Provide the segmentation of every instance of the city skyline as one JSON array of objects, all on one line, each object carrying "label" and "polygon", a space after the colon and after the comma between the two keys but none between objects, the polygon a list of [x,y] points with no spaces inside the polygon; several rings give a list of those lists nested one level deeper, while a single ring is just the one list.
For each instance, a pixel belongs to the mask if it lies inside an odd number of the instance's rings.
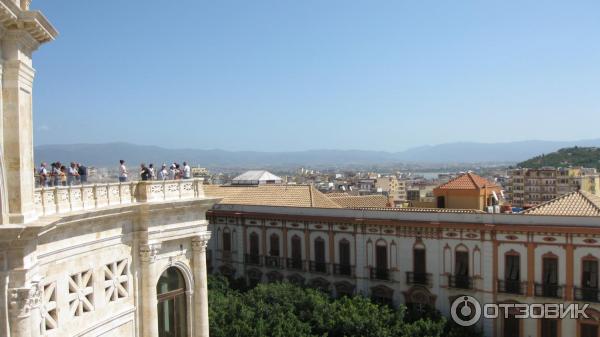
[{"label": "city skyline", "polygon": [[[184,2],[175,7],[136,2],[118,3],[119,12],[112,9],[117,2],[79,3],[61,1],[36,4],[47,16],[54,19],[61,36],[54,43],[38,52],[34,107],[34,144],[128,142],[178,148],[273,151],[293,151],[322,148],[397,151],[422,145],[464,141],[503,142],[534,139],[563,140],[595,138],[595,127],[600,121],[600,105],[594,98],[600,71],[594,64],[600,54],[597,38],[600,25],[594,16],[600,5],[591,1],[574,6],[509,2],[498,4],[430,4],[382,3],[374,5],[333,2],[274,3],[206,3]],[[581,120],[576,127],[566,128],[555,116],[574,116]],[[94,15],[79,15],[83,11]]]}]

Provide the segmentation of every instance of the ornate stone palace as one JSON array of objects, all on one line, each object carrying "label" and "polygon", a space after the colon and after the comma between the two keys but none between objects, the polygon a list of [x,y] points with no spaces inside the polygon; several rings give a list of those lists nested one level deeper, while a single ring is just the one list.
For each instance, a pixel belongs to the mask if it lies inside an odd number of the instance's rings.
[{"label": "ornate stone palace", "polygon": [[335,295],[363,294],[383,303],[400,304],[416,307],[433,306],[448,316],[451,302],[460,295],[471,295],[482,303],[590,303],[589,319],[516,319],[513,312],[507,312],[508,317],[496,320],[480,320],[479,326],[486,336],[519,337],[598,337],[600,314],[600,290],[598,280],[598,262],[600,258],[600,198],[584,192],[574,192],[540,205],[521,214],[489,214],[478,210],[440,209],[342,208],[311,187],[296,185],[292,186],[204,187],[207,194],[224,198],[207,213],[213,237],[209,244],[209,271],[233,278],[244,277],[249,284],[284,280],[321,289]]},{"label": "ornate stone palace", "polygon": [[31,56],[40,45],[54,39],[57,32],[41,13],[29,9],[29,0],[0,0],[0,72],[1,76],[0,123],[0,336],[15,337],[54,336],[119,336],[142,337],[175,336],[208,336],[208,318],[206,272],[206,247],[210,236],[204,214],[217,200],[204,197],[202,182],[195,180],[137,182],[34,189],[32,133],[32,87],[34,75]]}]

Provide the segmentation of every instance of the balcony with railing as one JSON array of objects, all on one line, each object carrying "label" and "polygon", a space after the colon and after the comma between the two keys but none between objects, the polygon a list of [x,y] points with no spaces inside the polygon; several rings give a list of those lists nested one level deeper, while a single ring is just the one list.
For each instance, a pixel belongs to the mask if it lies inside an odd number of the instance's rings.
[{"label": "balcony with railing", "polygon": [[246,265],[261,266],[261,257],[260,255],[246,254],[245,253],[244,260],[244,261]]},{"label": "balcony with railing", "polygon": [[147,202],[159,202],[191,199],[204,197],[202,185],[203,179],[184,179],[180,180],[165,180],[137,181],[118,183],[103,183],[83,185],[45,187],[36,188],[34,192],[34,205],[39,216],[46,216],[54,214],[61,214],[84,210],[98,209],[113,206],[133,204]]},{"label": "balcony with railing", "polygon": [[423,273],[407,272],[406,275],[406,283],[410,285],[421,285],[431,287],[431,274],[429,273]]},{"label": "balcony with railing", "polygon": [[292,270],[299,270],[299,271],[303,270],[303,261],[302,259],[292,258],[287,258],[286,263],[286,268]]},{"label": "balcony with railing", "polygon": [[318,261],[310,261],[309,264],[309,271],[313,273],[317,273],[328,274],[328,265],[326,262]]},{"label": "balcony with railing", "polygon": [[525,295],[527,288],[527,282],[523,282],[519,280],[512,280],[509,279],[505,280],[497,280],[497,289],[499,293],[515,294],[520,295]]},{"label": "balcony with railing", "polygon": [[353,277],[355,274],[355,267],[351,265],[345,264],[334,264],[333,267],[333,271],[334,275],[341,276]]},{"label": "balcony with railing", "polygon": [[375,280],[391,281],[391,274],[390,269],[386,268],[376,267],[371,267],[370,270],[370,279]]},{"label": "balcony with railing", "polygon": [[544,284],[536,283],[535,286],[535,296],[541,297],[554,298],[562,298],[563,296],[563,286],[552,284]]},{"label": "balcony with railing", "polygon": [[577,301],[600,303],[600,289],[596,288],[576,288],[578,287],[574,288],[574,299]]},{"label": "balcony with railing", "polygon": [[467,275],[449,275],[448,278],[448,288],[465,289],[473,289],[473,278]]},{"label": "balcony with railing", "polygon": [[264,256],[264,262],[266,267],[269,268],[280,269],[284,267],[284,260],[282,257],[276,256]]}]

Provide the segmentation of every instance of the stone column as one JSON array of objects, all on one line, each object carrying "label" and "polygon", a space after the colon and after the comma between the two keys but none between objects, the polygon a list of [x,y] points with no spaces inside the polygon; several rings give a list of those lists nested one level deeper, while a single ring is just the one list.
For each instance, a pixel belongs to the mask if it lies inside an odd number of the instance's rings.
[{"label": "stone column", "polygon": [[156,245],[146,245],[140,245],[141,290],[141,301],[142,303],[140,312],[142,327],[141,325],[142,336],[147,337],[158,337],[158,316],[157,307],[158,303],[156,287],[159,275],[157,275],[156,265],[155,261],[156,255],[160,247]]},{"label": "stone column", "polygon": [[194,312],[196,313],[194,316],[194,337],[209,337],[208,297],[207,282],[206,255],[206,248],[211,234],[207,232],[206,234],[194,238],[192,242],[193,256],[194,291]]},{"label": "stone column", "polygon": [[36,215],[33,202],[34,184],[32,115],[32,86],[35,72],[31,65],[31,54],[40,45],[27,31],[18,29],[11,29],[6,31],[2,44],[4,60],[2,82],[3,147],[4,175],[8,193],[8,200],[9,222],[14,223],[24,223],[35,219]]},{"label": "stone column", "polygon": [[36,327],[39,327],[39,305],[41,301],[41,294],[37,285],[30,287],[16,288],[8,289],[9,315],[10,337],[26,337],[39,336],[40,332]]}]

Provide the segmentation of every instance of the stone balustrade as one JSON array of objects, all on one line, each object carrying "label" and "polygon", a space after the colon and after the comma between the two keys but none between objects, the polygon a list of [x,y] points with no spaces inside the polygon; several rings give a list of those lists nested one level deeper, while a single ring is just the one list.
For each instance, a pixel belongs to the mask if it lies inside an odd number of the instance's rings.
[{"label": "stone balustrade", "polygon": [[110,206],[130,204],[144,202],[155,202],[191,199],[204,197],[202,185],[204,179],[184,179],[182,180],[168,180],[138,181],[119,183],[105,183],[82,185],[48,187],[36,188],[34,194],[34,201],[37,214],[41,216],[73,212],[83,210],[96,209]]}]

